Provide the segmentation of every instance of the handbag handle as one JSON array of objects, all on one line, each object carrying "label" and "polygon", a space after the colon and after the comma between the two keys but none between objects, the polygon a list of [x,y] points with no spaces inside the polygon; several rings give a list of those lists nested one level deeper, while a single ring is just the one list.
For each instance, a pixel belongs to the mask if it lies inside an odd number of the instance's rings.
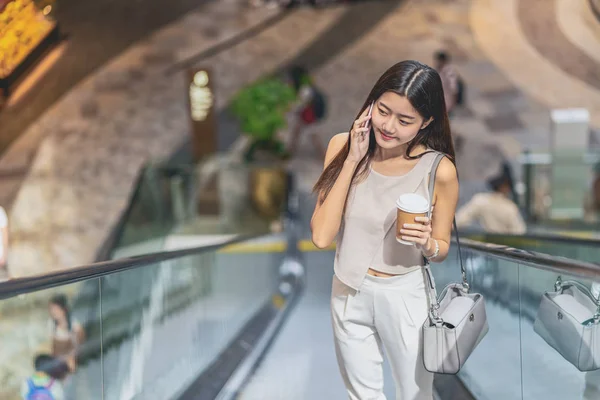
[{"label": "handbag handle", "polygon": [[[435,283],[429,265],[429,260],[424,257],[424,266],[428,282],[427,289],[430,299],[430,315],[432,319],[439,322],[440,320],[437,310],[440,308],[439,302],[435,294],[436,290]],[[462,278],[462,283],[463,289],[467,294],[470,288],[468,283],[467,274],[463,262],[459,236],[456,220],[457,219],[453,218],[453,225],[455,230]],[[445,155],[443,153],[437,152],[436,157],[433,162],[429,178],[429,185],[428,185],[430,200],[430,204],[432,203],[435,184],[435,179],[438,166]],[[432,215],[432,207],[430,207],[428,211],[427,215],[430,219]]]},{"label": "handbag handle", "polygon": [[590,289],[586,286],[578,281],[570,280],[563,281],[561,276],[559,275],[555,283],[555,292],[562,292],[566,288],[570,286],[575,286],[593,302],[596,307],[596,312],[593,319],[600,319],[600,299],[595,297],[592,293]]},{"label": "handbag handle", "polygon": [[587,286],[577,281],[571,280],[567,280],[563,281],[561,276],[559,275],[555,284],[555,291],[559,292],[569,286],[575,286],[579,288],[583,292],[593,301],[593,303],[597,305],[600,304],[600,300],[595,297]]},{"label": "handbag handle", "polygon": [[560,275],[556,278],[556,282],[554,285],[554,290],[558,292],[562,292],[566,288],[570,286],[576,286],[580,290],[597,306],[600,312],[600,298],[596,297],[589,288],[580,282],[568,280],[569,281],[563,281]]}]

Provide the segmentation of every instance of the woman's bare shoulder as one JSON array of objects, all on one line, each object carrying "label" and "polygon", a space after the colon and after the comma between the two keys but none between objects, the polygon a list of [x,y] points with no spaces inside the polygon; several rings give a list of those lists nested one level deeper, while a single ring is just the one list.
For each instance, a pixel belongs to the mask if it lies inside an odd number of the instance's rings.
[{"label": "woman's bare shoulder", "polygon": [[329,147],[333,147],[337,149],[339,151],[347,141],[349,136],[349,132],[343,132],[335,135],[331,138],[329,143]]},{"label": "woman's bare shoulder", "polygon": [[446,184],[454,182],[458,180],[457,176],[457,172],[455,164],[447,157],[443,157],[438,167],[436,175],[436,182],[443,183],[441,184]]},{"label": "woman's bare shoulder", "polygon": [[325,165],[328,165],[331,161],[343,148],[346,144],[349,136],[348,131],[343,133],[339,133],[335,135],[330,139],[326,154],[325,161]]}]

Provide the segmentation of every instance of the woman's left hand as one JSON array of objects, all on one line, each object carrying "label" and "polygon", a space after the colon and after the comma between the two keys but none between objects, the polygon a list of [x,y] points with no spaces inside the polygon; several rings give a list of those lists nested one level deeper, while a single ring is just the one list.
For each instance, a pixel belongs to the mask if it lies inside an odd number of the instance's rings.
[{"label": "woman's left hand", "polygon": [[405,224],[400,231],[401,235],[401,239],[405,241],[415,243],[416,247],[421,250],[426,252],[429,250],[428,246],[432,231],[430,218],[426,217],[415,217],[415,224]]}]

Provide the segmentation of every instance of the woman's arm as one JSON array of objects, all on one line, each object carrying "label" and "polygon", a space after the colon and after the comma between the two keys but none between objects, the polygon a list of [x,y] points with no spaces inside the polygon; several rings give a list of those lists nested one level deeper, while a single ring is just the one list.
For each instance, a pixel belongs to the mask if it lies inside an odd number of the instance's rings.
[{"label": "woman's arm", "polygon": [[338,234],[340,227],[347,197],[356,168],[368,152],[370,139],[369,132],[371,127],[367,123],[371,117],[368,113],[368,107],[365,107],[359,118],[355,120],[351,132],[336,135],[330,141],[325,159],[325,169],[330,164],[341,150],[350,143],[348,153],[334,184],[325,198],[324,193],[319,193],[319,198],[311,221],[312,239],[314,244],[319,248],[324,248],[330,245]]},{"label": "woman's arm", "polygon": [[435,205],[432,216],[432,232],[431,237],[422,252],[427,256],[434,253],[435,249],[435,243],[431,238],[437,240],[439,247],[439,255],[430,261],[441,262],[447,257],[449,251],[453,221],[458,200],[459,191],[459,187],[456,167],[446,156],[440,163],[436,174],[434,192]]},{"label": "woman's arm", "polygon": [[7,266],[8,254],[9,239],[8,238],[9,233],[8,232],[8,227],[5,226],[0,228],[0,235],[2,236],[1,241],[2,239],[2,250],[3,248],[2,254],[0,257],[0,269],[4,268]]},{"label": "woman's arm", "polygon": [[82,326],[79,322],[75,322],[73,325],[72,333],[73,335],[74,343],[78,348],[85,340],[85,332]]},{"label": "woman's arm", "polygon": [[[342,169],[336,181],[327,197],[323,201],[323,193],[320,193],[311,221],[312,239],[313,243],[319,248],[324,248],[328,246],[332,243],[339,231],[341,224],[344,207],[353,176],[357,166],[358,162],[346,160]],[[326,168],[343,147],[347,145],[349,133],[341,133],[334,136],[330,141],[326,153],[324,167]]]}]

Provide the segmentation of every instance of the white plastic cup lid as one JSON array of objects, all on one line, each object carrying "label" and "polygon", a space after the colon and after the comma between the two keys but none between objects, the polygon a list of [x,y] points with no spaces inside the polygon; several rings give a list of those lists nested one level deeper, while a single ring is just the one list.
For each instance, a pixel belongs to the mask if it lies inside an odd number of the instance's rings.
[{"label": "white plastic cup lid", "polygon": [[417,194],[412,193],[408,193],[400,196],[396,203],[397,208],[403,211],[411,213],[424,213],[429,211],[429,201],[425,198]]}]

